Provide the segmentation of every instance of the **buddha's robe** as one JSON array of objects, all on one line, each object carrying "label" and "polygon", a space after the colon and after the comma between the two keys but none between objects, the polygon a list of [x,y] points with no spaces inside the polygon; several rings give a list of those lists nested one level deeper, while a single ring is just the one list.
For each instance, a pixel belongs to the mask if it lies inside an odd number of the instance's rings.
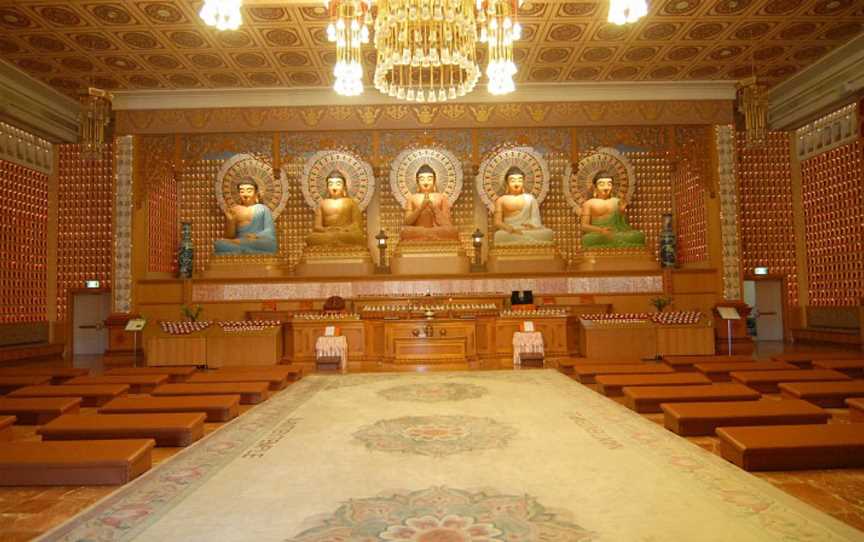
[{"label": "buddha's robe", "polygon": [[448,198],[442,194],[438,194],[438,198],[432,198],[431,206],[423,208],[415,221],[413,225],[405,224],[400,233],[400,240],[413,242],[434,241],[459,241],[459,233],[457,228],[452,225]]},{"label": "buddha's robe", "polygon": [[543,226],[537,200],[530,194],[522,194],[517,197],[523,198],[523,205],[520,211],[502,217],[502,223],[521,229],[521,233],[511,233],[502,229],[497,230],[494,235],[495,246],[518,245],[552,245],[554,234],[552,230]]},{"label": "buddha's robe", "polygon": [[612,213],[601,218],[591,218],[591,226],[611,228],[611,237],[597,232],[587,232],[582,234],[582,245],[584,249],[601,248],[640,248],[645,246],[645,237],[644,233],[631,227],[618,206],[617,198],[613,198],[615,205]]},{"label": "buddha's robe", "polygon": [[[214,241],[214,254],[250,254],[273,253],[277,252],[277,244],[275,236],[275,226],[270,209],[266,205],[258,203],[252,206],[252,220],[246,225],[237,227],[235,240],[221,239]],[[254,240],[246,237],[250,234],[254,234]]]},{"label": "buddha's robe", "polygon": [[339,199],[338,213],[324,213],[320,207],[318,212],[322,213],[323,232],[313,231],[307,238],[307,245],[311,246],[334,245],[351,245],[366,246],[366,237],[361,228],[361,216],[359,207],[351,197],[344,197]]}]

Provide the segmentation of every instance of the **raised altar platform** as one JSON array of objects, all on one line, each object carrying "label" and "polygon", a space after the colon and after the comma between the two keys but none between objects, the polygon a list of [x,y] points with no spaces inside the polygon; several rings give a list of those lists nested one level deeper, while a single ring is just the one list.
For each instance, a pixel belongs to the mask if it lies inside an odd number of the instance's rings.
[{"label": "raised altar platform", "polygon": [[283,259],[277,256],[261,255],[217,255],[213,254],[210,259],[206,270],[200,273],[200,278],[211,279],[238,278],[279,278],[289,276],[291,272]]},{"label": "raised altar platform", "polygon": [[574,259],[570,266],[570,270],[587,272],[596,271],[615,271],[624,269],[638,271],[660,270],[660,265],[655,259],[652,253],[645,249],[595,249],[593,250],[583,250],[578,257]]},{"label": "raised altar platform", "polygon": [[470,271],[470,262],[459,243],[451,241],[414,243],[401,240],[391,261],[391,272],[395,275],[418,275],[425,274],[448,275],[467,275]]},{"label": "raised altar platform", "polygon": [[374,274],[375,267],[367,248],[340,248],[338,255],[329,247],[307,247],[300,262],[296,267],[295,274],[300,277],[323,277],[366,276]]},{"label": "raised altar platform", "polygon": [[523,246],[511,246],[491,249],[486,263],[490,273],[535,273],[558,272],[566,270],[566,264],[554,247],[546,246],[527,245]]}]

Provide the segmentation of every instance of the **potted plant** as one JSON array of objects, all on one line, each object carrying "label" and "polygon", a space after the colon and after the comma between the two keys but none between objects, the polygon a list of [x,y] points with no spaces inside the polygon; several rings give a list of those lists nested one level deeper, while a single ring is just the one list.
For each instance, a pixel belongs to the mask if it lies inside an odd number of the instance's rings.
[{"label": "potted plant", "polygon": [[672,304],[673,300],[671,296],[658,296],[650,300],[650,304],[659,312],[663,312],[664,309]]}]

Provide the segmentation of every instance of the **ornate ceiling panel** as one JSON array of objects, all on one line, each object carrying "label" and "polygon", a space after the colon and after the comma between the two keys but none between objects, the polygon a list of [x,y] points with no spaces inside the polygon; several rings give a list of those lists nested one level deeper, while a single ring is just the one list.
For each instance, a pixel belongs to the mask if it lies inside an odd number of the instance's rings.
[{"label": "ornate ceiling panel", "polygon": [[[64,93],[73,94],[89,84],[110,89],[179,89],[198,88],[311,87],[331,85],[334,46],[326,41],[327,14],[323,7],[258,2],[244,9],[244,24],[239,31],[218,32],[205,26],[195,13],[200,2],[185,0],[19,0],[0,3],[0,57]],[[864,7],[861,0],[653,0],[649,15],[636,24],[620,27],[606,23],[607,0],[523,4],[521,16],[525,32],[515,51],[519,82],[621,81],[739,79],[756,73],[773,85],[804,68],[864,30]],[[369,49],[364,58],[368,78],[375,61],[375,52]],[[482,49],[477,56],[485,61]]]}]

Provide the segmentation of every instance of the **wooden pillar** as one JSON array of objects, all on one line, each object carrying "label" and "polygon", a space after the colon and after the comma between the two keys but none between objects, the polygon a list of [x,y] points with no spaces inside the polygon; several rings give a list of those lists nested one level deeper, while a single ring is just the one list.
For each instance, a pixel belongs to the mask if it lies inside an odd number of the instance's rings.
[{"label": "wooden pillar", "polygon": [[790,328],[802,328],[807,326],[805,307],[809,305],[809,272],[807,262],[807,254],[805,233],[806,229],[804,215],[802,179],[802,167],[797,155],[795,133],[790,139],[790,161],[793,229],[794,235],[796,262],[796,269],[798,281],[798,305],[790,322]]}]

